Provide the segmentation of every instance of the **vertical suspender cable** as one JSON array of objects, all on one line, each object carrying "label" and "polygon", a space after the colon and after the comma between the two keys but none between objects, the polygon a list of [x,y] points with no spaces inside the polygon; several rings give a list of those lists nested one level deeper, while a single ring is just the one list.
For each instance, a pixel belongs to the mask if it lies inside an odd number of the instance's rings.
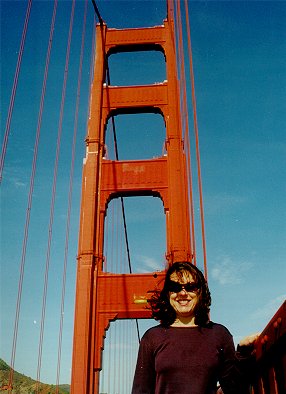
[{"label": "vertical suspender cable", "polygon": [[176,15],[178,30],[179,53],[180,65],[180,72],[181,76],[180,81],[180,91],[183,92],[182,116],[185,121],[185,126],[184,131],[183,138],[186,144],[186,159],[188,178],[188,184],[189,198],[188,200],[191,218],[191,239],[192,257],[196,266],[196,252],[195,229],[195,224],[193,194],[193,185],[191,163],[190,141],[189,134],[189,123],[188,119],[187,98],[186,86],[184,54],[182,29],[181,16],[180,4],[178,1],[176,4]]},{"label": "vertical suspender cable", "polygon": [[0,184],[1,184],[4,165],[7,147],[10,130],[10,128],[15,99],[18,82],[19,75],[20,71],[26,36],[30,14],[32,4],[32,0],[29,0],[27,7],[24,25],[22,35],[19,52],[14,79],[11,96],[10,100],[6,125],[4,136],[0,161]]},{"label": "vertical suspender cable", "polygon": [[73,0],[70,19],[69,31],[66,55],[63,86],[62,89],[61,105],[60,110],[60,115],[58,127],[57,143],[56,148],[56,154],[54,166],[54,171],[52,191],[51,205],[50,210],[50,216],[48,234],[48,239],[46,259],[44,281],[44,287],[42,301],[42,310],[41,321],[40,336],[38,354],[37,379],[37,386],[36,390],[37,394],[39,393],[39,386],[41,370],[42,352],[44,332],[45,321],[46,303],[48,283],[50,256],[51,245],[54,213],[55,200],[57,180],[58,164],[59,160],[60,146],[62,130],[63,114],[64,110],[66,87],[67,81],[70,52],[74,16],[75,0]]},{"label": "vertical suspender cable", "polygon": [[56,15],[57,5],[57,0],[55,0],[54,5],[51,24],[50,31],[48,46],[47,50],[45,68],[41,95],[37,126],[35,141],[34,146],[34,152],[32,165],[32,169],[30,179],[30,183],[28,201],[26,215],[21,261],[20,268],[20,275],[17,300],[16,311],[12,349],[11,366],[9,380],[9,386],[12,386],[16,349],[18,331],[18,327],[20,311],[22,292],[22,288],[24,276],[26,253],[30,220],[30,217],[32,205],[32,199],[34,187],[34,182],[36,170],[36,166],[38,154],[38,148],[39,144],[41,127],[43,110],[44,106],[44,101],[46,89],[51,51],[53,39],[53,35]]},{"label": "vertical suspender cable", "polygon": [[202,240],[204,263],[204,272],[206,281],[208,277],[207,268],[206,245],[205,229],[204,222],[203,196],[202,189],[202,182],[201,171],[200,158],[199,145],[198,126],[196,105],[195,86],[193,64],[190,27],[188,9],[188,4],[187,0],[185,0],[186,26],[187,25],[188,49],[190,65],[190,72],[192,92],[192,100],[193,110],[194,126],[196,145],[197,164],[198,172],[199,197],[200,201],[201,226],[202,234]]},{"label": "vertical suspender cable", "polygon": [[56,394],[60,393],[59,392],[59,385],[60,375],[61,361],[62,339],[64,317],[65,301],[66,276],[69,244],[70,222],[72,200],[73,184],[74,167],[75,157],[75,151],[77,134],[78,124],[78,118],[80,95],[81,85],[82,69],[85,37],[86,21],[88,0],[85,0],[85,4],[83,22],[83,28],[81,42],[80,59],[79,63],[78,78],[77,89],[76,104],[74,120],[74,126],[72,148],[72,153],[70,169],[69,188],[68,200],[67,219],[66,227],[65,244],[64,262],[62,282],[61,310],[60,313],[60,324],[58,346],[57,376],[56,377]]},{"label": "vertical suspender cable", "polygon": [[[124,230],[126,247],[127,253],[129,272],[130,273],[132,273],[129,244],[128,239],[127,229],[126,218],[125,212],[124,201],[122,197],[120,197],[122,212]],[[116,160],[119,160],[118,146],[117,142],[116,131],[114,116],[111,117],[112,123],[113,136],[114,140],[115,156]],[[110,79],[109,69],[107,61],[106,60],[107,70],[107,80],[109,86],[111,84]]]}]

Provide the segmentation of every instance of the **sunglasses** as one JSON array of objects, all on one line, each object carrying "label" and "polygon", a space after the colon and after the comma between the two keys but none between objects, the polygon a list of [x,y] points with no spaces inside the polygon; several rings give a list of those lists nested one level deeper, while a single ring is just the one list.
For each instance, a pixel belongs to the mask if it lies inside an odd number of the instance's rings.
[{"label": "sunglasses", "polygon": [[180,283],[175,281],[169,280],[168,284],[168,288],[170,292],[178,293],[182,291],[183,288],[186,292],[196,292],[198,289],[198,284],[194,282],[190,282],[183,284]]}]

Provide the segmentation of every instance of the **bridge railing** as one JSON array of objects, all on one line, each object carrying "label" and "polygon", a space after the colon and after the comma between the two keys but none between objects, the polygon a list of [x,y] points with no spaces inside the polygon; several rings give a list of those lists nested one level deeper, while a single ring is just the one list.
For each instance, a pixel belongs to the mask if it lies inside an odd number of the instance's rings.
[{"label": "bridge railing", "polygon": [[286,300],[284,302],[268,324],[261,334],[256,344],[255,350],[256,364],[255,373],[253,377],[252,394],[286,394]]}]

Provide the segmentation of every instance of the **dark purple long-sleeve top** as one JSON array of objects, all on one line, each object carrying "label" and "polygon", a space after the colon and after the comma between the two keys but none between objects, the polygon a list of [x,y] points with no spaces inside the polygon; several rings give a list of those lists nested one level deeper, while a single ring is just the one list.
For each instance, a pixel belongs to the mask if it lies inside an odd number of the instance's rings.
[{"label": "dark purple long-sleeve top", "polygon": [[228,330],[222,325],[210,322],[206,327],[164,327],[160,325],[149,329],[143,336],[140,344],[132,391],[132,394],[214,394],[217,390],[217,382],[219,382],[225,394],[242,394],[246,392],[244,383],[240,373],[232,336]]}]

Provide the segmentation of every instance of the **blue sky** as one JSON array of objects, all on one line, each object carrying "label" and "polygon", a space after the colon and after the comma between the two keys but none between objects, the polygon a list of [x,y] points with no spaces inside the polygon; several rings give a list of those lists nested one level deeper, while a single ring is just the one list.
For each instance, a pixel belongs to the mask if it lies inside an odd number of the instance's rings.
[{"label": "blue sky", "polygon": [[[286,209],[285,205],[286,177],[286,104],[286,3],[273,1],[189,1],[196,92],[204,199],[209,282],[213,300],[212,319],[227,325],[237,342],[245,335],[262,330],[286,297]],[[39,105],[53,1],[33,1],[12,121],[1,190],[1,316],[1,359],[10,360],[26,210]],[[71,7],[71,1],[59,1],[43,116],[25,268],[15,367],[29,376],[36,377],[43,281],[46,259],[50,201],[67,37]],[[64,112],[52,241],[41,379],[48,382],[55,382],[60,304],[72,139],[84,2],[76,1],[74,26]],[[84,156],[94,9],[89,1],[87,22],[75,165],[73,199],[68,260],[61,381],[69,382],[70,376],[75,280],[82,160]],[[164,265],[165,228],[162,204],[155,198],[137,199],[126,199],[126,213],[134,272],[158,270]],[[6,121],[27,2],[1,0],[1,133],[4,134]],[[116,119],[120,159],[148,158],[163,155],[164,125],[159,115],[132,115]],[[164,1],[105,1],[97,1],[101,15],[109,27],[121,28],[160,25],[166,14]],[[161,54],[153,52],[148,57],[145,53],[113,55],[109,60],[111,81],[115,85],[152,83],[165,80],[165,70]],[[121,326],[126,323],[120,322],[118,331],[109,331],[106,343],[107,350],[109,334],[113,336],[111,348],[130,347],[134,350],[129,362],[134,365],[137,343],[132,330],[132,344],[124,342]],[[113,158],[109,124],[106,139],[109,157]],[[151,322],[140,322],[141,336],[144,331]],[[112,251],[106,250],[107,260],[112,261]],[[132,378],[123,375],[122,385]],[[104,380],[103,390],[111,383]]]}]

